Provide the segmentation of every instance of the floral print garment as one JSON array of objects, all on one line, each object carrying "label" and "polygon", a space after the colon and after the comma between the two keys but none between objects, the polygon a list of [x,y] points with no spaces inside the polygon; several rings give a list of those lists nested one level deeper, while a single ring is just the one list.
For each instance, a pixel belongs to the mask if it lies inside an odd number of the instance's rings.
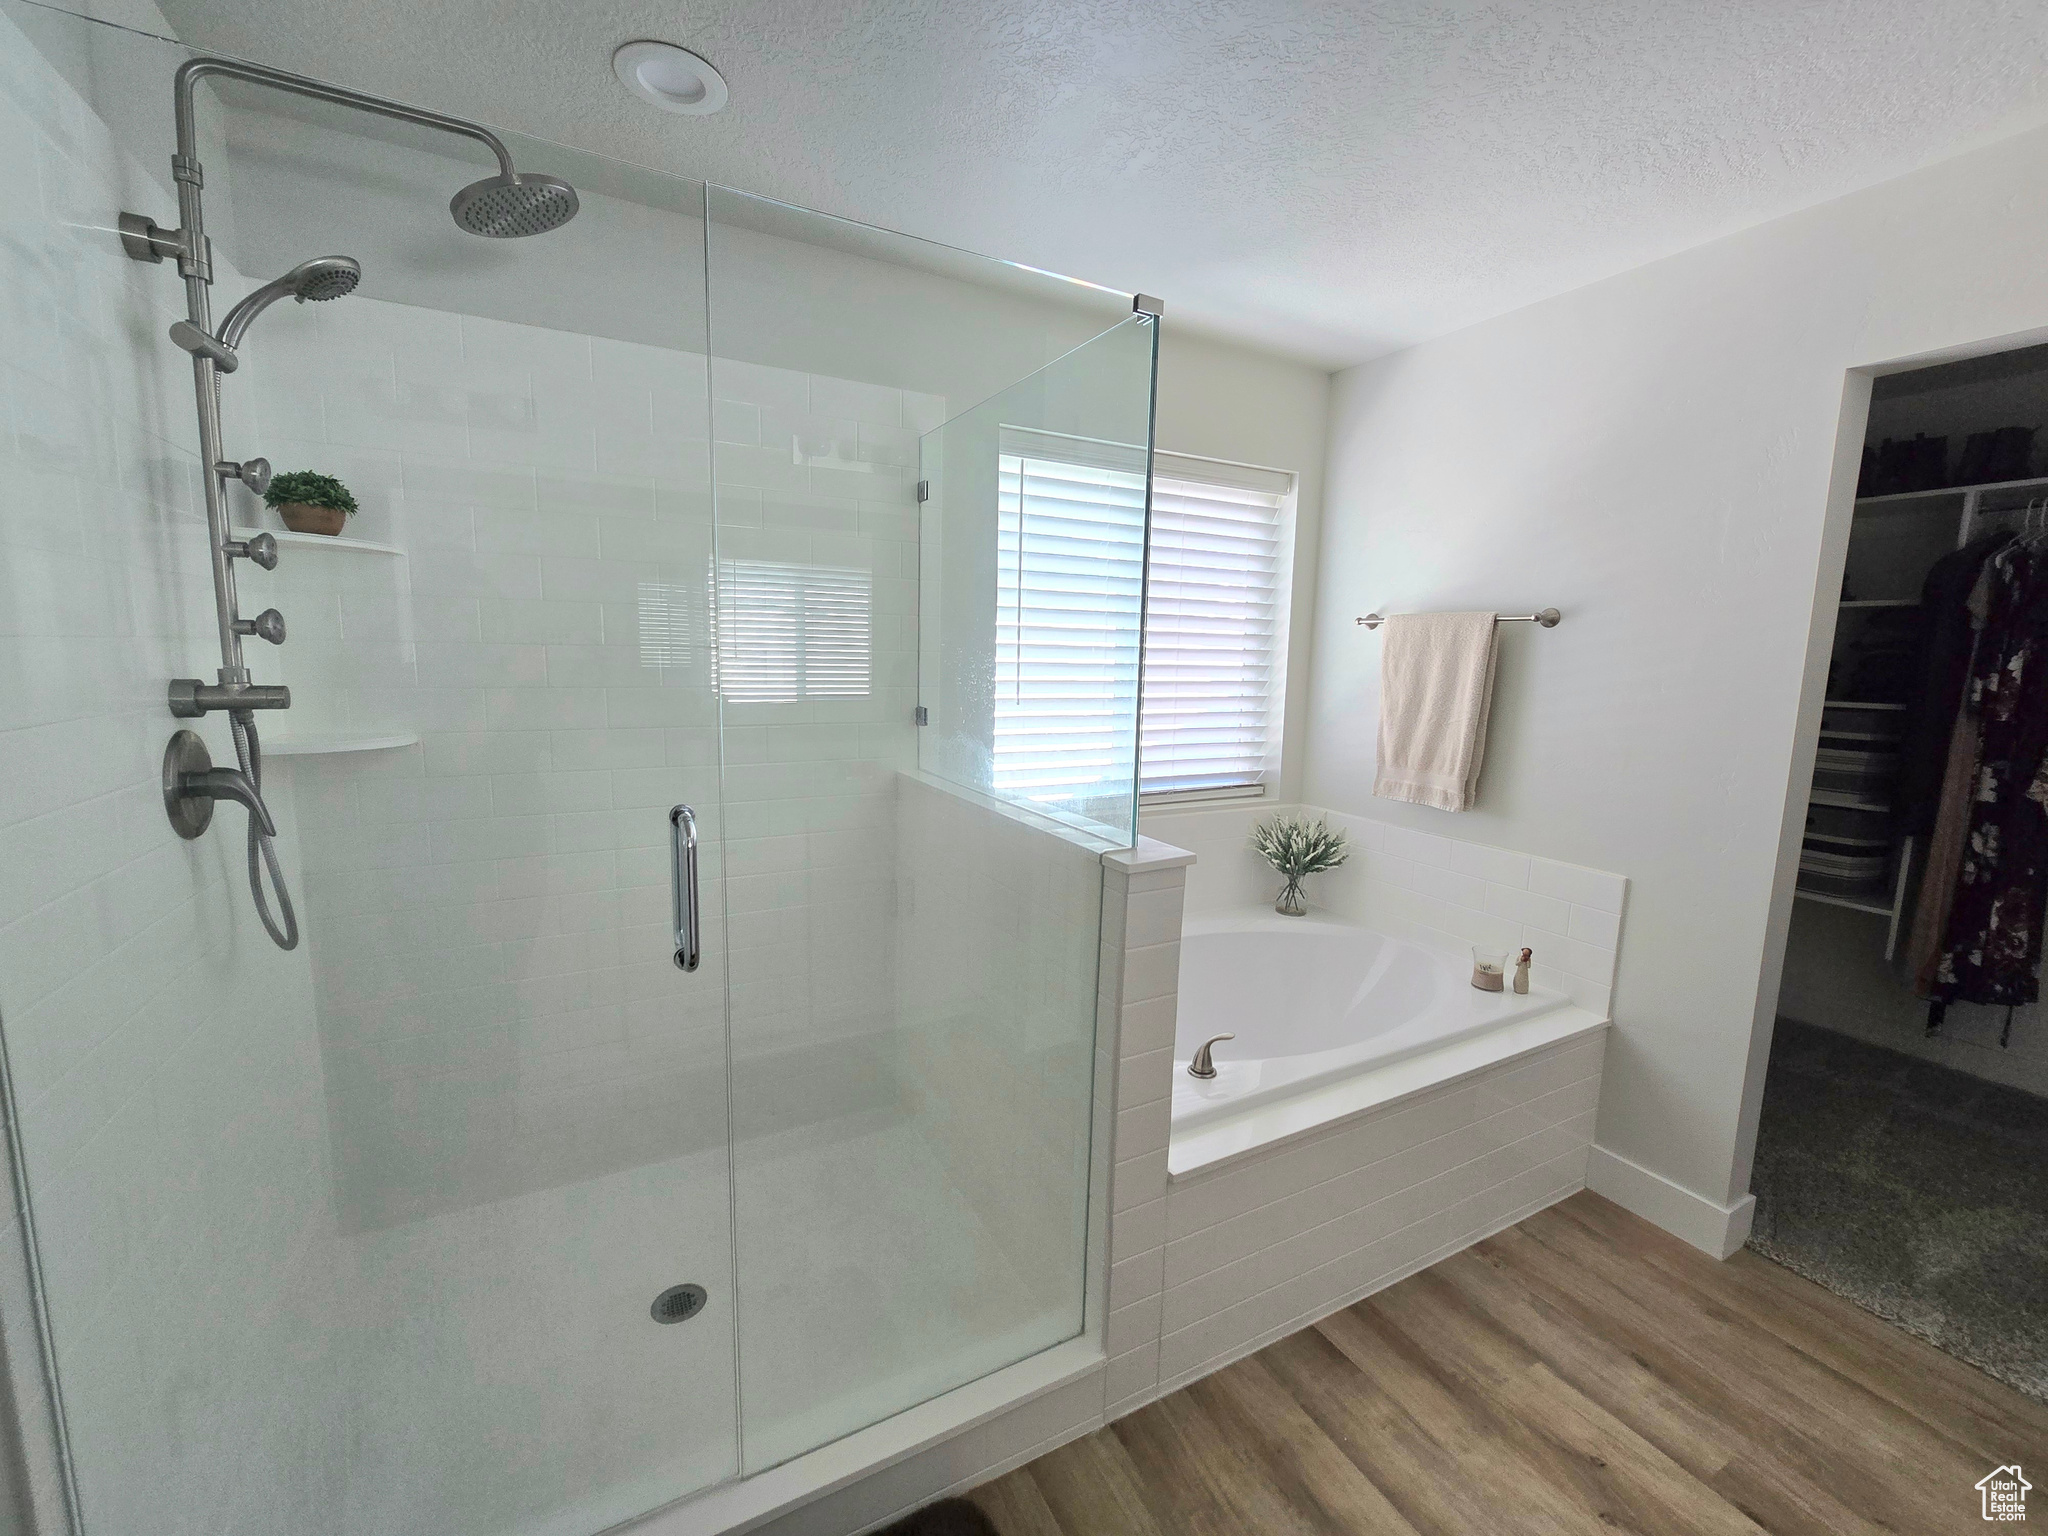
[{"label": "floral print garment", "polygon": [[1970,702],[1983,727],[1976,786],[1959,880],[1933,994],[1938,1000],[2024,1006],[2038,1000],[2044,890],[2048,888],[2048,550],[2017,543],[2000,552],[1991,565],[1991,611],[1971,669]]}]

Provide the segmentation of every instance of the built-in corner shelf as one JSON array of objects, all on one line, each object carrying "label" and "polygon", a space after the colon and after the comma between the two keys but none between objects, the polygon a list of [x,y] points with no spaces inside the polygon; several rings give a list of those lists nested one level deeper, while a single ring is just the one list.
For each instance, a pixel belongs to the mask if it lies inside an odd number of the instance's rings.
[{"label": "built-in corner shelf", "polygon": [[280,547],[332,549],[402,557],[407,551],[398,545],[346,537],[297,533],[288,531],[247,528],[236,528],[231,531],[236,539],[246,540],[260,533],[268,533]]},{"label": "built-in corner shelf", "polygon": [[1902,598],[1898,599],[1876,599],[1842,600],[1838,606],[1844,610],[1866,610],[1904,608],[1916,608],[1922,605],[1918,598]]},{"label": "built-in corner shelf", "polygon": [[413,732],[378,734],[355,734],[337,733],[261,739],[260,745],[264,756],[297,756],[390,750],[418,744],[420,736]]},{"label": "built-in corner shelf", "polygon": [[1902,703],[1863,702],[1833,699],[1824,699],[1824,707],[1829,708],[1867,711],[1904,711],[1907,706]]}]

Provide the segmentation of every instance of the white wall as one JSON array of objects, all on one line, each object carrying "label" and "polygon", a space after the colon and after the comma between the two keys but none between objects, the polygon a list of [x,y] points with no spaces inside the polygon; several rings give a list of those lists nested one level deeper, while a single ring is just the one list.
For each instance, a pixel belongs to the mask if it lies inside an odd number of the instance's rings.
[{"label": "white wall", "polygon": [[[2026,334],[2048,322],[2048,136],[2033,133],[1666,260],[1339,375],[1334,395],[1305,798],[1393,823],[1628,872],[1633,884],[1598,1139],[1602,1145],[1720,1207],[1744,1192],[1797,839],[1783,837],[1789,794],[1804,800],[1814,721],[1802,721],[1802,686],[1824,663],[1868,389],[1846,370]],[[1458,816],[1371,799],[1380,640],[1351,622],[1366,610],[1490,607],[1511,611],[1556,604],[1563,626],[1506,630],[1479,808]],[[1819,604],[1829,605],[1817,654],[1810,648]]]}]

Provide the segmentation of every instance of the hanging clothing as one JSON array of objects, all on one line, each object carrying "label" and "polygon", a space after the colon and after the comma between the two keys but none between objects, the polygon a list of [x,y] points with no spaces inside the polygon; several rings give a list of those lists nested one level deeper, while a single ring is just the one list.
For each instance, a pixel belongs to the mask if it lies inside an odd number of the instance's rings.
[{"label": "hanging clothing", "polygon": [[2001,550],[1990,563],[1990,613],[1971,666],[1970,697],[1982,733],[1968,832],[1934,996],[1942,1004],[1959,1001],[1998,1006],[2029,1005],[2037,1000],[2044,886],[2048,886],[2048,804],[2034,794],[2048,756],[2048,550],[2022,539]]},{"label": "hanging clothing", "polygon": [[1993,555],[2012,540],[2011,532],[2000,531],[1949,553],[1935,563],[1924,582],[1920,611],[1924,641],[1920,674],[1903,719],[1899,752],[1899,775],[1893,800],[1900,833],[1918,835],[1932,830],[1941,801],[1953,730],[1963,703],[1978,626],[1973,620],[1967,601]]},{"label": "hanging clothing", "polygon": [[1981,742],[1978,721],[1965,705],[1958,709],[1950,743],[1950,754],[1907,943],[1905,963],[1917,996],[1934,995],[1965,849]]},{"label": "hanging clothing", "polygon": [[[1967,694],[1968,673],[1990,612],[1992,574],[1988,554],[1981,563],[1963,608],[1970,638],[1958,690],[1940,792],[1906,947],[1906,967],[1916,994],[1928,998],[1935,988],[1967,838],[1980,746],[1979,724]],[[2010,539],[2002,534],[1997,541],[2000,547]]]}]

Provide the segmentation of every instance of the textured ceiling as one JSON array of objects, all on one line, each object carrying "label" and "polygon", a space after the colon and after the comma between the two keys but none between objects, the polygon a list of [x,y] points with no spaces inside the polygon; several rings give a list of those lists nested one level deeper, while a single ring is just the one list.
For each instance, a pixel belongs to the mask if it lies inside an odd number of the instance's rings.
[{"label": "textured ceiling", "polygon": [[[1356,362],[2048,120],[2048,5],[2001,0],[1512,0],[1508,3],[1024,0],[159,0],[183,39],[629,159],[1166,299],[1171,319],[1335,366]],[[608,70],[612,47],[639,36],[676,40],[712,58],[732,85],[731,108],[710,119],[663,115],[627,95]]]}]

